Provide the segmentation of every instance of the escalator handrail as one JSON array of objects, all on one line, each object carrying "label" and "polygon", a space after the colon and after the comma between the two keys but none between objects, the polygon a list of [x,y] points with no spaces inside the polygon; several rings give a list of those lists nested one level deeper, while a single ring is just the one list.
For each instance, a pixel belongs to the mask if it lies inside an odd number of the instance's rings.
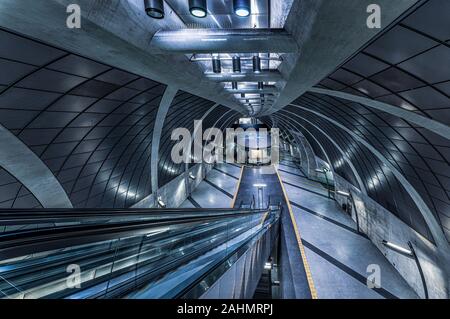
[{"label": "escalator handrail", "polygon": [[32,253],[36,253],[80,245],[122,238],[128,236],[143,236],[156,227],[172,226],[176,224],[183,224],[195,222],[213,221],[233,217],[241,217],[246,215],[263,214],[268,210],[246,210],[238,213],[230,214],[216,214],[212,216],[204,216],[169,218],[162,220],[124,222],[112,223],[107,223],[99,225],[93,224],[84,224],[58,227],[34,230],[29,230],[0,234],[0,260],[8,259],[23,256]]},{"label": "escalator handrail", "polygon": [[25,211],[22,209],[0,209],[0,226],[34,224],[60,223],[76,221],[81,223],[83,219],[108,218],[139,217],[151,217],[163,215],[192,214],[204,215],[206,213],[239,214],[249,212],[249,209],[244,209],[240,208],[234,209],[226,208],[220,209],[207,209],[190,208],[186,209],[150,209],[126,210],[120,209],[116,210],[84,209],[35,209]]}]

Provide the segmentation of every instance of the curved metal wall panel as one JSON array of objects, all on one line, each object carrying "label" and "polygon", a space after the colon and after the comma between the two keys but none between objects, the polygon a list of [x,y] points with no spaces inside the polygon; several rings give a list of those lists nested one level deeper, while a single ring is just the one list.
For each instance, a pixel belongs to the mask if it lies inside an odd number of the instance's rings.
[{"label": "curved metal wall panel", "polygon": [[[209,128],[215,127],[221,129],[226,123],[229,127],[228,123],[231,118],[234,120],[238,119],[237,118],[238,112],[221,105],[218,105],[215,110],[204,119],[203,124],[203,131],[204,131]],[[229,112],[225,117],[224,115],[228,112]]]},{"label": "curved metal wall panel", "polygon": [[[301,124],[305,126],[305,127],[314,137],[318,139],[323,147],[326,151],[331,163],[330,163],[337,174],[344,178],[354,186],[358,188],[358,182],[346,160],[342,156],[339,151],[333,143],[317,129],[308,123],[305,122]],[[315,154],[322,154],[322,149],[320,148],[315,140],[312,140],[315,146],[311,146],[318,149],[319,153]],[[321,156],[319,156],[322,160],[326,161],[325,153]],[[309,133],[305,131],[304,135],[309,137]]]},{"label": "curved metal wall panel", "polygon": [[192,134],[194,129],[194,121],[202,118],[203,114],[214,105],[214,102],[198,97],[183,91],[179,91],[175,97],[170,107],[165,120],[163,130],[161,136],[161,141],[159,153],[158,178],[158,185],[160,187],[169,182],[176,177],[184,172],[185,168],[183,163],[178,164],[173,162],[171,158],[171,151],[176,142],[176,141],[171,140],[172,131],[178,128],[187,128]]},{"label": "curved metal wall panel", "polygon": [[138,76],[26,38],[0,29],[0,67],[2,71],[0,75],[0,123],[10,130],[35,152],[51,170],[63,186],[75,207],[128,207],[151,193],[149,161],[153,126],[158,107],[166,86]]},{"label": "curved metal wall panel", "polygon": [[[310,131],[313,132],[314,128],[299,118],[303,117],[315,123],[330,136],[332,136],[335,142],[343,149],[347,156],[351,160],[363,182],[369,196],[394,214],[411,227],[430,240],[433,240],[420,212],[404,188],[397,180],[390,170],[381,162],[366,148],[351,136],[327,121],[313,114],[291,106],[280,112],[286,116],[293,117],[292,113],[298,114],[297,120]],[[313,133],[324,147],[332,162],[334,170],[340,175],[346,178],[351,182],[349,178],[353,174],[349,167],[340,165],[344,160],[337,152],[333,150],[332,144],[322,134],[318,134]],[[357,185],[355,181],[352,182]]]},{"label": "curved metal wall panel", "polygon": [[448,125],[450,121],[450,113],[448,109],[450,104],[450,31],[449,18],[450,2],[446,0],[429,0],[389,30],[383,34],[332,74],[321,82],[319,86],[330,89],[370,98],[412,111]]},{"label": "curved metal wall panel", "polygon": [[[380,101],[426,117],[450,126],[450,23],[448,17],[450,10],[450,2],[446,0],[429,0],[424,2],[397,23],[382,33],[321,82],[318,87],[339,91]],[[450,141],[424,128],[395,116],[358,103],[327,95],[306,93],[293,103],[320,113],[348,128],[376,148],[408,181],[418,192],[440,222],[448,239],[450,238]],[[366,148],[360,145],[349,135],[328,122],[308,112],[290,106],[284,110],[301,114],[324,129],[347,151],[360,176],[364,179],[370,196],[398,216],[409,225],[427,237],[429,232],[415,206],[394,177]],[[331,157],[335,157],[333,148],[323,140],[324,147]],[[319,151],[313,140],[307,135],[312,146]],[[315,131],[314,136],[322,141],[323,137]],[[345,173],[334,164],[336,171],[340,174]],[[392,193],[403,195],[393,198]]]},{"label": "curved metal wall panel", "polygon": [[21,183],[4,169],[0,168],[0,208],[42,208],[42,206],[32,193]]}]

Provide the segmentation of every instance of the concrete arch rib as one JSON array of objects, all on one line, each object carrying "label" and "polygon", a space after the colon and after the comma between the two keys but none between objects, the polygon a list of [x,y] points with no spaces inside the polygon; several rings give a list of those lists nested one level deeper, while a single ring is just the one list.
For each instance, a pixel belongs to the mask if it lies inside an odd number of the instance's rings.
[{"label": "concrete arch rib", "polygon": [[368,149],[373,154],[387,167],[388,167],[397,179],[403,186],[419,209],[434,239],[437,246],[448,251],[450,246],[447,240],[438,220],[417,191],[401,173],[388,161],[385,156],[369,143],[349,129],[340,123],[326,116],[321,113],[299,105],[291,104],[290,105],[302,110],[309,112],[326,120],[343,130],[349,134]]},{"label": "concrete arch rib", "polygon": [[72,204],[67,194],[59,182],[50,170],[35,153],[30,150],[26,145],[7,129],[0,125],[0,167],[2,167],[15,177],[19,181],[34,195],[44,208],[73,208]]},{"label": "concrete arch rib", "polygon": [[[367,191],[363,182],[361,178],[351,160],[345,153],[341,147],[335,142],[331,136],[330,136],[324,131],[319,127],[310,121],[302,117],[297,114],[287,111],[286,112],[293,116],[296,116],[300,118],[311,125],[325,136],[336,148],[340,153],[349,166],[358,182],[358,187],[363,194],[367,196]],[[323,152],[324,151],[323,147],[315,137],[302,125],[298,122],[291,118],[287,119],[293,121],[300,126],[312,136],[320,146]],[[333,166],[328,157],[327,159],[330,164],[330,167],[333,168]],[[281,117],[285,115],[280,114]],[[334,168],[333,171],[334,174]]]},{"label": "concrete arch rib", "polygon": [[[202,128],[201,124],[203,121],[219,104],[215,104],[206,112],[205,112],[200,120],[201,122],[196,123],[195,127],[194,128],[192,137],[195,137],[199,129],[203,129]],[[189,169],[189,159],[190,161],[189,155],[191,154],[186,154],[184,161],[185,165],[185,171],[187,172]],[[189,144],[189,148],[187,149],[191,150],[193,145],[194,141],[192,138]]]},{"label": "concrete arch rib", "polygon": [[398,117],[411,123],[413,123],[431,131],[436,134],[446,138],[450,140],[450,126],[425,117],[421,115],[389,104],[363,97],[343,92],[319,88],[311,88],[309,92],[322,94],[343,99],[361,104],[371,108],[379,110]]},{"label": "concrete arch rib", "polygon": [[166,116],[174,98],[175,98],[178,88],[172,86],[168,86],[165,91],[160,103],[155,121],[155,123],[152,138],[151,161],[151,178],[152,194],[158,189],[158,173],[159,151],[160,141],[163,128]]}]

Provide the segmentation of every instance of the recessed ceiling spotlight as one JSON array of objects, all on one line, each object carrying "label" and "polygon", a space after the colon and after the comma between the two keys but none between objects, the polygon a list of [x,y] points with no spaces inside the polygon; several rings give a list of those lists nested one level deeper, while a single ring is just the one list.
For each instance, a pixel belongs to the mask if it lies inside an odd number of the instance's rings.
[{"label": "recessed ceiling spotlight", "polygon": [[147,15],[153,18],[158,19],[163,19],[164,17],[164,5],[163,0],[144,0],[145,12],[146,10]]},{"label": "recessed ceiling spotlight", "polygon": [[221,61],[219,57],[220,56],[215,56],[212,58],[212,62],[213,72],[217,74],[217,73],[221,73]]},{"label": "recessed ceiling spotlight", "polygon": [[253,56],[253,71],[256,73],[261,73],[261,60],[259,56],[260,55],[257,55]]},{"label": "recessed ceiling spotlight", "polygon": [[251,11],[251,4],[250,0],[233,0],[233,5],[235,14],[240,17],[246,17],[250,15]]},{"label": "recessed ceiling spotlight", "polygon": [[189,0],[189,10],[192,15],[198,18],[203,18],[207,16],[207,1],[205,0]]}]

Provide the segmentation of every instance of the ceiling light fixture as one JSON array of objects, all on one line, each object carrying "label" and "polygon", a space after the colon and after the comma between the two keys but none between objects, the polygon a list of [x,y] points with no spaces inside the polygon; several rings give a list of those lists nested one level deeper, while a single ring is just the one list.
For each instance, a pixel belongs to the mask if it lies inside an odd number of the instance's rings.
[{"label": "ceiling light fixture", "polygon": [[147,15],[153,18],[158,19],[163,19],[164,17],[164,5],[163,0],[144,0],[145,12],[146,10]]},{"label": "ceiling light fixture", "polygon": [[253,71],[256,73],[261,73],[261,60],[259,56],[260,55],[257,55],[253,56]]},{"label": "ceiling light fixture", "polygon": [[189,10],[191,14],[195,17],[200,18],[205,18],[207,15],[207,1],[205,0],[189,0]]},{"label": "ceiling light fixture", "polygon": [[241,60],[239,56],[234,56],[232,60],[233,70],[234,73],[240,73],[241,71]]},{"label": "ceiling light fixture", "polygon": [[221,73],[221,61],[219,56],[214,56],[212,59],[212,64],[213,72],[217,74],[217,73]]},{"label": "ceiling light fixture", "polygon": [[235,14],[240,17],[246,17],[250,15],[251,11],[251,1],[249,0],[233,0],[233,6]]}]

